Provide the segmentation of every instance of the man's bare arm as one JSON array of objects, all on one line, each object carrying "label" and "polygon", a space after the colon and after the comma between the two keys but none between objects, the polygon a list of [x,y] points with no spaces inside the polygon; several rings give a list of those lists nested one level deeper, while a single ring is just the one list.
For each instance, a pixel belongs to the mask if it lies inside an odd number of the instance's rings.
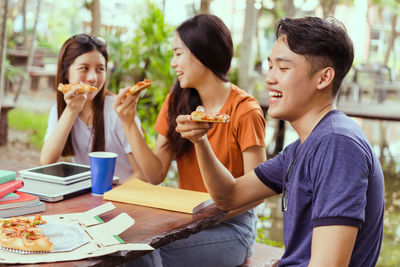
[{"label": "man's bare arm", "polygon": [[218,159],[213,152],[206,136],[202,142],[195,143],[196,153],[203,179],[207,189],[217,206],[225,210],[230,210],[242,207],[276,194],[273,190],[269,188],[261,182],[252,170],[241,177],[235,179],[232,175]]},{"label": "man's bare arm", "polygon": [[313,230],[311,252],[311,258],[308,266],[311,267],[323,266],[330,267],[348,266],[354,246],[358,231],[357,227],[340,225],[334,225],[332,226],[327,226],[315,227]]}]

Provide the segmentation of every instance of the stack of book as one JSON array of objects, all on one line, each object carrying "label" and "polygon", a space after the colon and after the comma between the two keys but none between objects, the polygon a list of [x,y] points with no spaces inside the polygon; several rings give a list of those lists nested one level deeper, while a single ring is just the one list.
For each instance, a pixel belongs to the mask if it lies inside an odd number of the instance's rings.
[{"label": "stack of book", "polygon": [[28,214],[41,212],[45,210],[45,204],[40,201],[38,197],[23,192],[17,191],[23,186],[23,182],[19,180],[16,180],[16,173],[12,171],[0,170],[0,218],[3,218],[17,216]]}]

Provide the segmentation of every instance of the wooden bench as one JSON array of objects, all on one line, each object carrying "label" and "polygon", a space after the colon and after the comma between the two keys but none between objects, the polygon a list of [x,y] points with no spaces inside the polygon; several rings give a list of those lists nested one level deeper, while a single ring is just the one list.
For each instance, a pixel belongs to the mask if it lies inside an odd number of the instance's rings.
[{"label": "wooden bench", "polygon": [[48,81],[48,87],[50,88],[54,88],[55,79],[56,73],[56,69],[48,69],[44,67],[41,67],[33,66],[29,68],[29,74],[31,78],[31,88],[34,92],[39,90],[39,83],[41,78],[46,78]]},{"label": "wooden bench", "polygon": [[256,243],[254,247],[254,251],[251,257],[248,259],[246,261],[241,267],[273,267],[278,266],[280,258],[281,258],[284,252],[285,251],[281,248],[277,247],[273,247],[265,244],[260,243]]}]

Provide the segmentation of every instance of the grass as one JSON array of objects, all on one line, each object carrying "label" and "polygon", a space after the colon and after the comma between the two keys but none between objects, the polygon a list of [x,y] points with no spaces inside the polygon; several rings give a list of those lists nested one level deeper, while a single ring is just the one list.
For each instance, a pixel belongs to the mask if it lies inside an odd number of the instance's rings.
[{"label": "grass", "polygon": [[46,112],[45,114],[29,111],[23,109],[15,108],[17,109],[10,110],[8,114],[8,123],[10,128],[14,130],[22,131],[26,131],[30,133],[29,143],[33,145],[39,151],[43,145],[44,137],[47,127],[48,115]]}]

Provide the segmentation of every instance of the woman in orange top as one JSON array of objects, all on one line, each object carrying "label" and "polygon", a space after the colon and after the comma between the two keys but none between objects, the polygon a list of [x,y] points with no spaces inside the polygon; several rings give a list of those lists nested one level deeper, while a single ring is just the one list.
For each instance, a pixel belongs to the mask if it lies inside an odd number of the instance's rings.
[{"label": "woman in orange top", "polygon": [[[173,44],[174,55],[170,65],[179,76],[171,92],[167,97],[158,116],[155,127],[159,134],[153,152],[148,146],[133,119],[136,114],[137,95],[125,97],[126,89],[121,90],[115,102],[114,107],[121,119],[124,131],[130,143],[138,152],[135,157],[147,182],[158,184],[163,181],[173,159],[177,161],[179,177],[179,188],[206,192],[197,161],[194,148],[190,141],[181,137],[176,131],[176,117],[181,114],[189,114],[202,104],[206,112],[217,112],[229,114],[231,118],[230,123],[199,123],[199,127],[209,128],[207,135],[214,153],[222,164],[235,176],[239,176],[251,170],[265,160],[265,121],[262,110],[254,98],[228,81],[226,75],[230,67],[233,51],[231,35],[224,23],[218,17],[211,15],[198,15],[184,22],[178,28]],[[165,266],[234,266],[241,265],[251,253],[256,234],[256,218],[252,209],[247,210],[259,203],[254,204],[229,213],[226,221],[212,228],[162,247],[154,252],[135,261],[133,266],[157,266],[161,263]]]}]

